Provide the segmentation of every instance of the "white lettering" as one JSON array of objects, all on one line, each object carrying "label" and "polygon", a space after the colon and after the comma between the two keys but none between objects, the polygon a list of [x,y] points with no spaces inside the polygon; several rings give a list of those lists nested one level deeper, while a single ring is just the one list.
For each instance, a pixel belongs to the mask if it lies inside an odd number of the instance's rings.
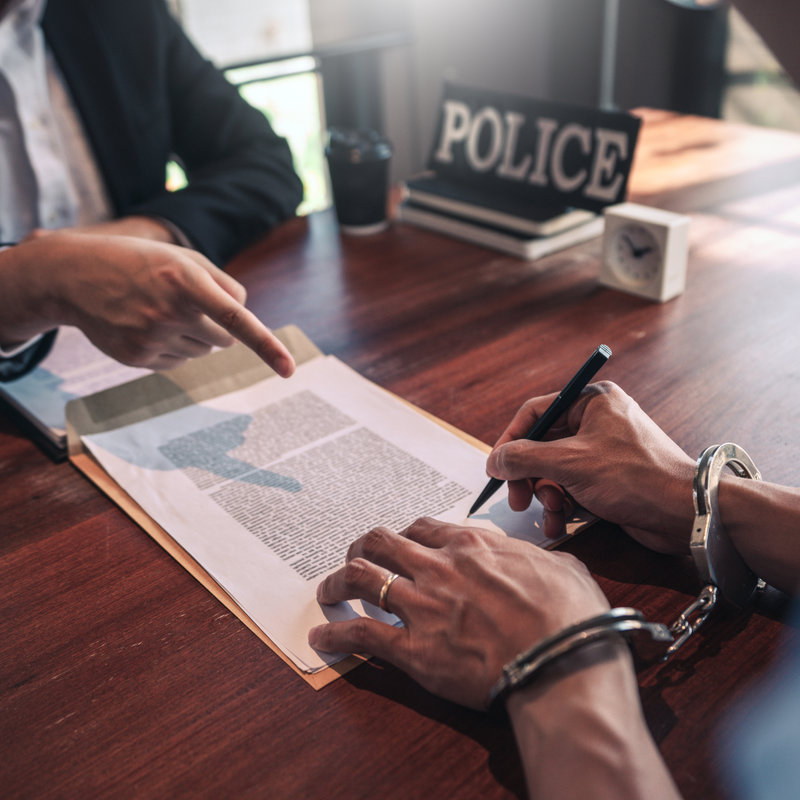
[{"label": "white lettering", "polygon": [[549,159],[549,151],[553,135],[558,126],[556,120],[544,117],[537,120],[538,138],[538,142],[536,155],[535,168],[528,177],[528,182],[538,186],[544,186],[548,185],[547,167]]},{"label": "white lettering", "polygon": [[624,176],[619,173],[606,185],[602,185],[602,181],[615,175],[618,158],[627,159],[628,151],[628,137],[624,132],[602,128],[598,128],[595,132],[597,148],[590,181],[583,193],[588,197],[603,201],[612,201],[616,199]]},{"label": "white lettering", "polygon": [[464,103],[457,101],[449,100],[444,103],[444,120],[442,128],[442,134],[439,147],[434,157],[438,161],[450,164],[453,160],[452,147],[455,142],[466,140],[471,124],[471,114],[468,106]]},{"label": "white lettering", "polygon": [[592,203],[610,203],[618,198],[627,173],[624,162],[630,158],[632,147],[630,133],[612,128],[566,122],[555,118],[540,117],[527,123],[524,111],[499,109],[489,104],[477,110],[461,100],[450,99],[443,103],[439,144],[432,159],[434,163],[449,164],[459,160],[458,171],[481,173],[493,172],[498,178],[517,182],[522,181],[555,194],[572,195],[580,194]]},{"label": "white lettering", "polygon": [[528,171],[531,161],[531,155],[527,154],[515,167],[513,163],[517,142],[519,130],[525,121],[525,116],[515,112],[506,112],[505,117],[507,131],[503,159],[497,171],[499,176],[521,181]]},{"label": "white lettering", "polygon": [[[476,114],[466,144],[466,156],[473,169],[479,172],[485,172],[493,167],[500,155],[503,143],[503,124],[499,113],[496,109],[487,106]],[[485,156],[481,156],[478,150],[479,141],[484,124],[488,124],[490,131],[490,145]]]},{"label": "white lettering", "polygon": [[577,190],[586,179],[587,173],[586,169],[581,169],[570,178],[563,170],[564,152],[570,139],[577,139],[584,154],[588,155],[591,147],[591,132],[589,128],[575,124],[568,124],[557,135],[553,148],[552,167],[552,177],[555,186],[562,192],[569,192]]}]

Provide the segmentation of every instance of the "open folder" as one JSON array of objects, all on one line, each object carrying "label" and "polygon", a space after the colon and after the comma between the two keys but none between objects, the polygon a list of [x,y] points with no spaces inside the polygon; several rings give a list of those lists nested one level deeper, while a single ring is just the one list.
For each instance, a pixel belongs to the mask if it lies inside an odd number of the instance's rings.
[{"label": "open folder", "polygon": [[[360,600],[325,608],[316,603],[315,590],[319,581],[342,564],[350,542],[377,524],[400,530],[422,514],[464,524],[468,508],[485,483],[486,446],[381,389],[333,357],[324,355],[298,328],[291,326],[275,332],[294,355],[299,367],[292,379],[282,380],[250,351],[239,345],[193,361],[167,373],[156,373],[69,403],[66,410],[69,460],[98,486],[308,683],[318,689],[360,662],[355,656],[314,652],[305,639],[309,628],[321,622],[369,615],[394,625],[400,621]],[[500,493],[467,523],[493,528],[548,547],[541,530],[541,508],[536,505],[520,515],[509,510],[505,493]],[[572,533],[589,520],[578,515],[567,529]]]}]

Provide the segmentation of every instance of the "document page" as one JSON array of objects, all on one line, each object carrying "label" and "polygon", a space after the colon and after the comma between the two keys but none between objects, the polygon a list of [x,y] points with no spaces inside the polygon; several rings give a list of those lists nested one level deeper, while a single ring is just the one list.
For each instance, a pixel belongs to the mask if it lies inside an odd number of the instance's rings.
[{"label": "document page", "polygon": [[[313,672],[343,657],[317,653],[306,643],[307,630],[318,623],[366,614],[397,624],[397,620],[368,603],[355,602],[324,608],[316,602],[315,591],[320,579],[343,564],[348,545],[377,524],[399,531],[422,514],[460,523],[486,481],[484,453],[354,372],[333,357],[320,357],[300,366],[291,380],[267,379],[249,388],[141,422],[84,438],[85,445],[116,482],[215,578],[271,640],[302,670]],[[534,541],[541,541],[541,506],[519,515],[509,510],[504,490],[492,499],[472,523],[492,526],[493,521]]]}]

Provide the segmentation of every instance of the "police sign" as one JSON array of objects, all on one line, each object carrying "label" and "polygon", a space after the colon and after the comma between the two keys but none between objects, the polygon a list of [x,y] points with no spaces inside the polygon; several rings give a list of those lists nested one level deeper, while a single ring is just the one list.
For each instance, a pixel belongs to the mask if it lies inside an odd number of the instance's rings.
[{"label": "police sign", "polygon": [[605,206],[624,201],[640,122],[638,118],[628,113],[607,112],[446,83],[433,149],[427,165],[440,177],[468,183],[489,190],[506,192],[542,205],[571,206],[599,211]]}]

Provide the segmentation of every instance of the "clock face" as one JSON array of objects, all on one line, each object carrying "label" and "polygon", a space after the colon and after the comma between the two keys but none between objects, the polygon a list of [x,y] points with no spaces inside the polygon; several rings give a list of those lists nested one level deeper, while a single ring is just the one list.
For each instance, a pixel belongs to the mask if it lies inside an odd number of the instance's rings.
[{"label": "clock face", "polygon": [[611,266],[619,279],[629,284],[636,285],[646,284],[658,277],[663,262],[661,249],[657,240],[649,229],[637,223],[627,223],[618,228],[614,235],[608,255]]}]

